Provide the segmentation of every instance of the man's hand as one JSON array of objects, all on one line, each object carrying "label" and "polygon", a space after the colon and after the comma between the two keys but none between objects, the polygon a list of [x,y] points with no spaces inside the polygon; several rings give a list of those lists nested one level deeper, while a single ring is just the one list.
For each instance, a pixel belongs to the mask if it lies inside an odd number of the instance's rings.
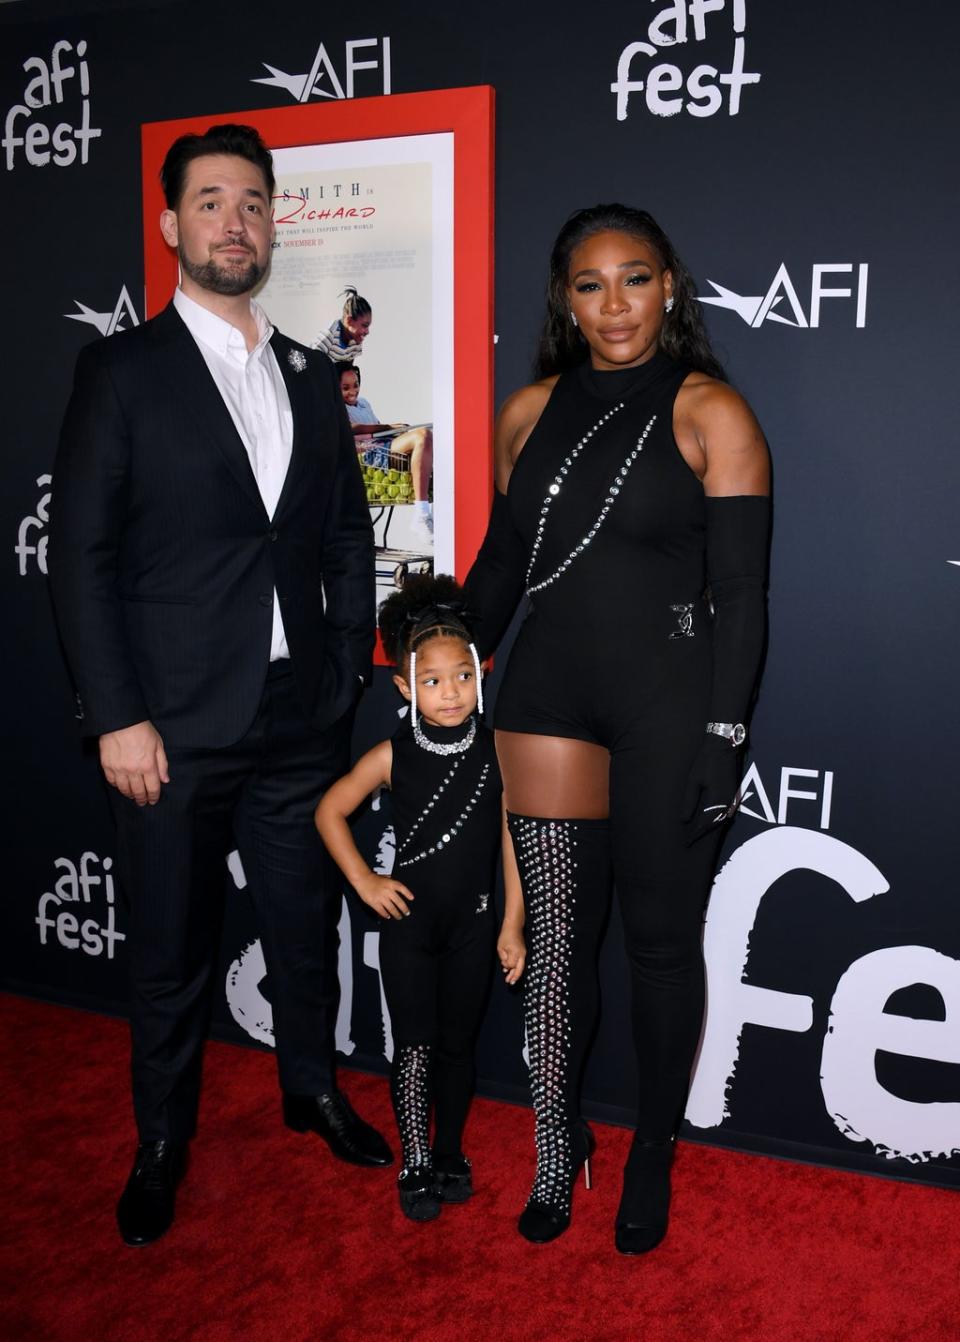
[{"label": "man's hand", "polygon": [[99,739],[100,763],[107,781],[124,796],[136,802],[139,806],[156,804],[160,797],[162,784],[169,783],[168,764],[161,737],[150,721],[144,721],[120,730],[101,735]]}]

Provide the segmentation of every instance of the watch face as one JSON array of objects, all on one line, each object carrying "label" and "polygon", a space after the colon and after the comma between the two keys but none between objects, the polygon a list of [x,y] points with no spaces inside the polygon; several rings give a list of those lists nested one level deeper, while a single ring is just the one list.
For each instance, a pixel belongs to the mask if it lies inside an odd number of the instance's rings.
[{"label": "watch face", "polygon": [[731,739],[734,746],[738,747],[742,745],[746,738],[746,732],[745,727],[741,724],[736,724],[733,728]]}]

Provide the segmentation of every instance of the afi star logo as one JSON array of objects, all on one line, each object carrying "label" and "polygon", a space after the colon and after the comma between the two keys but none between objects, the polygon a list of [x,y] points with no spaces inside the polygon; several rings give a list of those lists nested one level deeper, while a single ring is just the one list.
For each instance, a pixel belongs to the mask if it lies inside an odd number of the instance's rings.
[{"label": "afi star logo", "polygon": [[853,263],[820,263],[812,265],[810,291],[809,316],[805,312],[785,263],[782,263],[765,294],[759,295],[741,295],[709,279],[716,296],[700,297],[699,302],[731,310],[750,326],[756,328],[769,321],[804,329],[817,328],[820,324],[822,299],[856,299],[856,328],[865,327],[868,283],[868,263],[860,263],[857,267],[856,287],[829,287],[824,283],[827,275],[851,274],[854,270]]},{"label": "afi star logo", "polygon": [[[355,97],[355,76],[358,71],[382,71],[382,87],[368,92],[391,93],[390,37],[346,41],[344,48],[344,58],[341,68],[344,74],[342,82],[332,59],[321,41],[315,54],[309,71],[301,74],[289,74],[263,61],[264,67],[270,72],[270,76],[256,78],[251,81],[287,90],[299,103],[306,103],[311,97],[341,99]],[[376,59],[358,59],[358,54],[363,48],[380,48]]]},{"label": "afi star logo", "polygon": [[128,323],[130,327],[138,326],[140,322],[125,284],[112,310],[105,312],[98,312],[84,304],[79,300],[73,300],[79,311],[62,315],[68,319],[95,326],[102,336],[110,336],[128,328],[123,323]]}]

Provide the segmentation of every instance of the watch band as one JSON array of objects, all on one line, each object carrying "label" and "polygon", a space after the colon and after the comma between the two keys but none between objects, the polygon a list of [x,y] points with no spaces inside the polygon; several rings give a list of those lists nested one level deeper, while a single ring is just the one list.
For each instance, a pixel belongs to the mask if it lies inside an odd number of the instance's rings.
[{"label": "watch band", "polygon": [[736,749],[746,741],[746,727],[741,723],[707,722],[706,732],[728,739]]}]

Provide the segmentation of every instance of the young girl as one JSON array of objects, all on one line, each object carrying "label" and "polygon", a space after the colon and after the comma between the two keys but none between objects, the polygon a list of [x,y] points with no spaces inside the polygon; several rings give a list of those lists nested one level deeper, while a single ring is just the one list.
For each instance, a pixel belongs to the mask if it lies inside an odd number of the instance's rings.
[{"label": "young girl", "polygon": [[372,307],[368,300],[359,294],[355,287],[349,285],[340,295],[345,297],[341,318],[334,320],[328,329],[321,332],[311,347],[322,350],[332,362],[353,362],[362,352],[363,343],[372,326]]},{"label": "young girl", "polygon": [[[494,939],[493,895],[496,857],[503,831],[500,776],[491,732],[481,723],[482,697],[479,662],[465,619],[462,593],[452,577],[414,577],[380,606],[379,623],[385,650],[398,669],[393,679],[412,711],[396,733],[363,756],[349,773],[330,788],[317,808],[316,822],[326,846],[357,893],[383,920],[379,963],[396,1046],[391,1071],[391,1094],[402,1147],[399,1195],[402,1212],[414,1221],[438,1217],[443,1202],[463,1202],[472,1195],[471,1165],[461,1150],[462,1133],[474,1086],[473,1048],[488,991]],[[376,788],[392,788],[396,857],[392,876],[375,875],[358,852],[347,819]],[[522,900],[511,848],[506,847],[507,909],[497,951],[508,983],[516,982],[524,967]],[[428,1139],[431,1103],[434,1117],[434,1141]]]}]

